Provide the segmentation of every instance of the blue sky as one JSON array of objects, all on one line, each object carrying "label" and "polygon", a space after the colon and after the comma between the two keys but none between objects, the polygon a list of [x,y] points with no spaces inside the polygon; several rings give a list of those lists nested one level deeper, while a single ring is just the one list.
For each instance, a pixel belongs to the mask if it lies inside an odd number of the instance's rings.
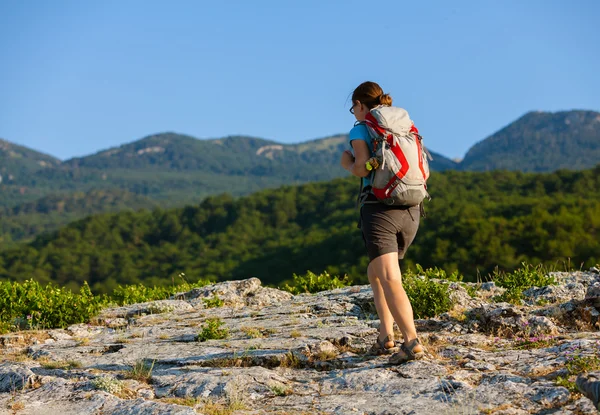
[{"label": "blue sky", "polygon": [[242,133],[290,144],[349,131],[354,121],[348,111],[350,93],[361,81],[377,81],[394,97],[394,103],[408,110],[431,150],[450,157],[463,157],[468,148],[531,110],[554,111],[576,109],[600,110],[600,1],[513,0],[467,1],[260,1],[54,0],[0,0],[0,137],[65,159],[88,154],[160,132],[173,131],[207,139]]}]

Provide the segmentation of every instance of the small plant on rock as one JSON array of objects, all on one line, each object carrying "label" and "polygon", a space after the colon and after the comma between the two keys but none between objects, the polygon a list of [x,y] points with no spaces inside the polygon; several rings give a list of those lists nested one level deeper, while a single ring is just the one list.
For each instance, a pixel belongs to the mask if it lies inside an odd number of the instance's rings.
[{"label": "small plant on rock", "polygon": [[124,387],[123,382],[119,380],[112,377],[104,376],[94,378],[91,382],[95,389],[101,390],[111,394],[118,395],[123,391]]},{"label": "small plant on rock", "polygon": [[273,384],[269,386],[269,389],[277,396],[286,396],[291,394],[292,392],[290,388],[283,385],[282,385]]},{"label": "small plant on rock", "polygon": [[152,379],[152,373],[155,363],[154,359],[151,364],[142,359],[137,361],[131,369],[125,373],[125,378],[132,379],[145,383],[151,383]]},{"label": "small plant on rock", "polygon": [[213,297],[211,298],[206,298],[202,300],[206,308],[212,308],[221,307],[224,305],[224,301],[217,296],[218,295],[213,295]]},{"label": "small plant on rock", "polygon": [[185,396],[187,397],[174,397],[164,398],[160,399],[160,402],[164,402],[165,403],[185,406],[194,407],[202,401],[198,398],[196,398],[189,396]]},{"label": "small plant on rock", "polygon": [[169,304],[160,303],[156,303],[150,304],[147,309],[150,314],[161,314],[173,312],[176,308],[174,306]]},{"label": "small plant on rock", "polygon": [[567,376],[563,377],[559,376],[556,380],[557,385],[565,387],[572,393],[577,393],[578,391],[575,384],[575,377],[580,374],[583,373],[600,370],[600,342],[597,342],[594,348],[595,350],[589,350],[589,348],[576,347],[572,347],[566,351],[566,358],[565,367],[567,370]]},{"label": "small plant on rock", "polygon": [[528,350],[549,347],[555,344],[556,340],[555,336],[529,336],[521,338],[517,336],[515,344],[515,349],[524,350]]},{"label": "small plant on rock", "polygon": [[202,326],[201,325],[202,331],[197,335],[197,340],[202,342],[207,340],[214,339],[223,339],[228,338],[229,332],[226,328],[221,328],[225,323],[221,319],[217,318],[208,318]]},{"label": "small plant on rock", "polygon": [[491,277],[494,282],[499,286],[507,289],[502,295],[495,297],[495,301],[503,301],[518,305],[522,303],[523,293],[526,289],[533,287],[542,287],[556,284],[555,278],[549,275],[542,265],[534,266],[523,262],[521,267],[512,272],[506,272],[495,270]]},{"label": "small plant on rock", "polygon": [[249,337],[252,338],[260,338],[264,337],[263,332],[264,329],[259,328],[247,327],[241,327],[240,330]]},{"label": "small plant on rock", "polygon": [[53,361],[45,360],[40,362],[41,366],[47,369],[58,369],[69,370],[77,368],[81,368],[82,366],[81,362],[73,360],[61,361]]}]

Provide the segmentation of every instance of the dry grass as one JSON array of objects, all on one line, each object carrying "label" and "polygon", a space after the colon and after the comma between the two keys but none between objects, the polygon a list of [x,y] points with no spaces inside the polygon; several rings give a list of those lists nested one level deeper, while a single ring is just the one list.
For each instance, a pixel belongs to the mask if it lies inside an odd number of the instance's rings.
[{"label": "dry grass", "polygon": [[233,415],[234,411],[239,410],[246,409],[246,406],[237,404],[232,405],[232,404],[221,403],[210,401],[206,401],[204,405],[201,410],[203,414],[208,415]]},{"label": "dry grass", "polygon": [[418,337],[421,343],[425,348],[427,354],[434,359],[444,361],[448,361],[449,359],[444,357],[440,354],[443,349],[450,345],[450,344],[446,338],[435,335],[424,335]]},{"label": "dry grass", "polygon": [[179,405],[183,406],[194,407],[202,402],[202,400],[198,398],[191,397],[187,396],[189,397],[179,397],[163,398],[159,400],[161,402],[171,404]]},{"label": "dry grass", "polygon": [[62,360],[57,361],[53,361],[47,358],[39,358],[38,363],[45,369],[57,369],[70,370],[76,368],[81,368],[82,366],[81,362],[73,360],[62,361]]},{"label": "dry grass", "polygon": [[339,353],[336,351],[321,351],[313,356],[313,361],[326,361],[335,358]]},{"label": "dry grass", "polygon": [[28,355],[26,348],[20,350],[8,353],[4,352],[0,355],[0,363],[9,361],[12,362],[22,362],[34,360]]},{"label": "dry grass", "polygon": [[289,352],[281,359],[280,363],[280,367],[287,368],[302,368],[306,366],[306,364],[301,361],[296,355],[291,352]]},{"label": "dry grass", "polygon": [[290,337],[295,338],[297,338],[302,337],[302,333],[298,330],[292,330],[290,333]]},{"label": "dry grass", "polygon": [[137,361],[131,369],[125,373],[125,377],[129,379],[133,379],[147,384],[151,383],[152,379],[152,373],[155,362],[149,363],[142,359]]},{"label": "dry grass", "polygon": [[250,338],[260,338],[264,337],[263,331],[264,333],[265,329],[261,327],[241,327],[240,330],[241,331]]},{"label": "dry grass", "polygon": [[90,339],[87,337],[84,337],[80,338],[74,338],[74,339],[77,343],[78,346],[84,346],[89,344],[90,343]]},{"label": "dry grass", "polygon": [[452,318],[458,321],[464,321],[467,319],[466,310],[465,308],[457,306],[448,311],[447,314]]},{"label": "dry grass", "polygon": [[539,367],[531,369],[533,370],[525,375],[531,378],[541,378],[557,372],[560,371],[560,368],[554,367]]},{"label": "dry grass", "polygon": [[20,401],[15,401],[17,402],[12,402],[7,405],[7,408],[16,413],[16,412],[24,409],[25,408],[25,404],[24,403]]},{"label": "dry grass", "polygon": [[483,414],[489,415],[512,408],[512,404],[506,403],[499,406],[492,408],[480,409]]}]

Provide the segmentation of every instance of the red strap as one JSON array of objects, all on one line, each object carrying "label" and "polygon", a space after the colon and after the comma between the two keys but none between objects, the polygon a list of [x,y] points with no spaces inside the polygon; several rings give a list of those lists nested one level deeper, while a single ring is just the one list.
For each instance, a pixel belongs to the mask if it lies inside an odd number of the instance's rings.
[{"label": "red strap", "polygon": [[428,179],[427,178],[426,173],[424,169],[423,158],[423,154],[421,145],[421,141],[419,137],[418,130],[413,124],[410,130],[413,134],[417,144],[418,153],[419,167],[422,173],[424,181]]}]

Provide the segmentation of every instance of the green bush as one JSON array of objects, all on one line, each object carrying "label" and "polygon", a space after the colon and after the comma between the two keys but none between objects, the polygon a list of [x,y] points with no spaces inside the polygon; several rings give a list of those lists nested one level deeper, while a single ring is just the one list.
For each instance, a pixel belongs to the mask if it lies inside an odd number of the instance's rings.
[{"label": "green bush", "polygon": [[[433,281],[433,279],[439,279],[441,272],[437,269],[424,271],[421,267],[417,266],[418,273],[414,273],[410,270],[404,273],[403,278],[403,286],[410,300],[413,310],[415,318],[423,318],[432,317],[448,311],[453,307],[453,303],[450,297],[448,283]],[[452,274],[452,278],[457,278],[457,275]]]},{"label": "green bush", "polygon": [[178,285],[159,287],[147,287],[142,284],[122,286],[120,284],[113,292],[109,298],[118,305],[125,305],[141,303],[150,301],[163,300],[169,298],[177,293],[189,291],[193,289],[202,287],[211,283],[209,280],[199,280],[198,282],[193,284],[185,282],[185,283]]},{"label": "green bush", "polygon": [[420,265],[416,264],[415,266],[417,275],[425,275],[428,279],[440,279],[449,281],[454,282],[461,282],[463,279],[463,275],[456,271],[448,275],[445,270],[437,267],[425,269]]},{"label": "green bush", "polygon": [[197,340],[202,342],[207,340],[214,339],[224,339],[228,337],[229,333],[227,328],[221,328],[225,323],[218,318],[208,318],[202,326],[201,325],[202,331],[197,335]]},{"label": "green bush", "polygon": [[217,296],[218,295],[213,295],[213,297],[211,298],[206,298],[202,300],[206,308],[212,308],[221,307],[224,305],[224,301]]},{"label": "green bush", "polygon": [[[110,295],[94,296],[86,282],[77,293],[73,293],[70,289],[60,288],[51,282],[44,286],[33,280],[27,280],[23,282],[0,282],[0,334],[22,329],[39,329],[64,328],[72,324],[88,322],[93,317],[103,308],[114,304],[123,305],[166,299],[177,293],[187,291],[209,284],[209,280],[201,280],[194,284],[186,283],[175,286],[146,288],[143,284],[120,286]],[[153,312],[162,312],[173,311],[168,309],[157,309]]]},{"label": "green bush", "polygon": [[515,304],[520,304],[522,299],[522,293],[529,288],[534,287],[543,287],[557,284],[555,278],[549,275],[548,270],[541,265],[535,266],[522,262],[521,267],[512,272],[504,272],[495,270],[491,277],[495,284],[506,289],[502,295],[495,297],[495,301],[504,301]]},{"label": "green bush", "polygon": [[93,295],[86,282],[77,294],[65,288],[60,288],[49,282],[45,287],[33,280],[27,280],[21,283],[11,282],[0,282],[0,330],[4,332],[17,329],[23,329],[64,328],[72,324],[85,322],[98,313],[105,303],[105,299]]},{"label": "green bush", "polygon": [[341,278],[337,276],[330,276],[328,272],[324,272],[318,275],[308,270],[307,273],[300,276],[296,274],[293,274],[293,280],[292,285],[284,284],[283,289],[293,294],[308,293],[313,293],[346,287],[352,284],[352,280],[349,276],[345,275]]}]

